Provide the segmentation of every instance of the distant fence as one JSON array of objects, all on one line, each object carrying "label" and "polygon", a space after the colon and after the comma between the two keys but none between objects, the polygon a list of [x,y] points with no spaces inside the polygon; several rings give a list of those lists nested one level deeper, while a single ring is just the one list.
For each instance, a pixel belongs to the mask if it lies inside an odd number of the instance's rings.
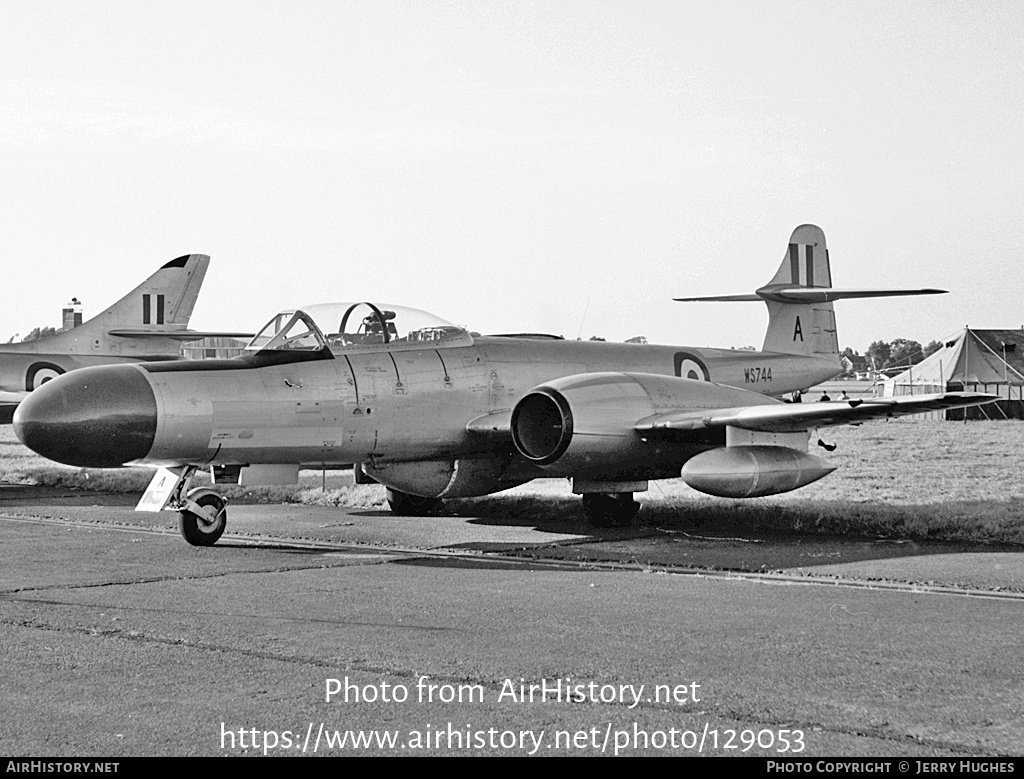
[{"label": "distant fence", "polygon": [[1018,400],[1000,400],[992,403],[967,408],[951,409],[945,411],[945,420],[950,421],[1012,420],[1024,420],[1024,401]]}]

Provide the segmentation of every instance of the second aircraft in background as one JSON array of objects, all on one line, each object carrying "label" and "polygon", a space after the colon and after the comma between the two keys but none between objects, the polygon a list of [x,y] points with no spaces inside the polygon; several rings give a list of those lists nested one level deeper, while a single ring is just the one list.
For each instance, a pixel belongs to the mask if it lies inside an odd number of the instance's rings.
[{"label": "second aircraft in background", "polygon": [[209,336],[230,336],[249,337],[251,333],[207,333],[188,330],[188,325],[210,261],[208,255],[192,254],[179,257],[166,263],[141,284],[101,313],[83,323],[67,322],[64,331],[29,342],[0,344],[0,423],[10,423],[16,406],[31,392],[55,377],[75,369],[111,363],[170,360],[180,359],[181,342],[199,340]]}]

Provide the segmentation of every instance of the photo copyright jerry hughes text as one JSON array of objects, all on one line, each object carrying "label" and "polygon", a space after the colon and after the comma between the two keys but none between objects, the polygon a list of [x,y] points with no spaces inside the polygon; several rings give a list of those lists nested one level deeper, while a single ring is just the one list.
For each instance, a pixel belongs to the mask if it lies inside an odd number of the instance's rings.
[{"label": "photo copyright jerry hughes text", "polygon": [[987,760],[974,758],[954,760],[933,760],[916,758],[911,760],[823,760],[813,761],[791,760],[779,761],[768,760],[765,767],[767,773],[811,773],[818,774],[879,773],[908,774],[935,773],[960,774],[1015,773],[1016,762],[1012,760]]}]

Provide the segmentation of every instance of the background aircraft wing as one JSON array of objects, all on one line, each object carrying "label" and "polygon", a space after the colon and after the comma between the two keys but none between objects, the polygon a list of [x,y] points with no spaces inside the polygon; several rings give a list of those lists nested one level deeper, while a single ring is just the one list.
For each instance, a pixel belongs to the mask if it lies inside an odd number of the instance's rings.
[{"label": "background aircraft wing", "polygon": [[0,391],[0,404],[17,404],[24,400],[30,394],[26,391]]},{"label": "background aircraft wing", "polygon": [[13,415],[17,407],[29,394],[28,392],[4,391],[0,391],[0,424],[10,424],[13,418]]},{"label": "background aircraft wing", "polygon": [[660,413],[640,420],[634,427],[641,432],[686,431],[728,426],[759,432],[795,432],[817,427],[859,423],[865,421],[982,404],[998,400],[998,396],[984,393],[956,392],[937,394],[856,400],[763,405],[707,410],[684,410]]},{"label": "background aircraft wing", "polygon": [[195,341],[210,337],[223,337],[245,339],[251,339],[255,333],[219,331],[198,331],[185,329],[177,330],[135,329],[122,328],[108,331],[108,335],[131,338],[149,338],[156,337],[182,341]]}]

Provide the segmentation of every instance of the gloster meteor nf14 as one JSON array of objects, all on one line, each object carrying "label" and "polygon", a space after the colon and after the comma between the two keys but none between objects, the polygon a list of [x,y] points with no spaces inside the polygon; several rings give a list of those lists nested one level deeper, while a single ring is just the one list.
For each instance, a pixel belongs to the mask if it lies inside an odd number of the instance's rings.
[{"label": "gloster meteor nf14", "polygon": [[984,403],[994,396],[965,393],[789,404],[781,396],[803,390],[842,372],[832,300],[932,293],[940,290],[842,290],[833,288],[823,230],[808,224],[795,229],[781,265],[772,280],[753,294],[688,300],[762,300],[768,305],[769,323],[762,351],[572,341],[532,335],[480,336],[416,310],[368,303],[311,307],[276,314],[240,357],[224,360],[147,363],[88,368],[57,377],[32,393],[14,414],[15,433],[30,449],[59,462],[84,467],[159,466],[139,509],[179,511],[181,533],[192,545],[212,545],[225,530],[226,504],[213,487],[189,488],[196,468],[208,466],[252,484],[294,482],[300,468],[356,464],[356,473],[384,484],[392,510],[401,515],[427,514],[445,498],[483,496],[543,477],[569,477],[590,521],[597,526],[629,524],[639,507],[632,494],[646,490],[650,480],[679,477],[699,492],[733,498],[759,497],[793,490],[826,476],[835,467],[807,451],[812,428]]}]

